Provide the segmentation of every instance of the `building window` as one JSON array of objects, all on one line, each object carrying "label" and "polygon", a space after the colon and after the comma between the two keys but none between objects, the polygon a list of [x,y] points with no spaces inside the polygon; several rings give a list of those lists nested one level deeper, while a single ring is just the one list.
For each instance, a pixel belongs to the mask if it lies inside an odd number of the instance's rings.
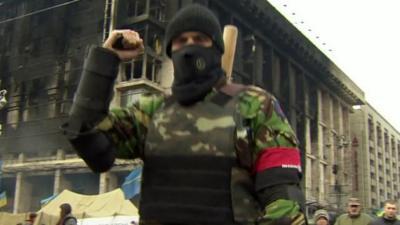
[{"label": "building window", "polygon": [[374,140],[374,126],[372,118],[370,117],[368,120],[368,128],[369,140]]},{"label": "building window", "polygon": [[150,5],[150,16],[158,20],[159,21],[165,21],[165,17],[166,17],[165,13],[166,9],[166,1],[164,0],[151,0]]},{"label": "building window", "polygon": [[[399,160],[400,158],[400,140],[398,140],[397,149],[398,155]],[[400,168],[399,167],[399,169],[400,169]]]},{"label": "building window", "polygon": [[377,142],[378,146],[380,146],[381,148],[382,144],[382,131],[381,126],[378,122],[377,129]]},{"label": "building window", "polygon": [[375,153],[375,151],[373,147],[371,146],[370,145],[369,150],[370,154],[374,157]]},{"label": "building window", "polygon": [[375,166],[375,161],[372,159],[370,159],[370,164],[371,166]]},{"label": "building window", "polygon": [[375,179],[376,177],[375,178],[375,173],[370,173],[371,179]]},{"label": "building window", "polygon": [[391,148],[392,153],[392,157],[395,157],[396,155],[396,145],[394,137],[392,135],[391,140],[391,146],[392,150]]},{"label": "building window", "polygon": [[124,64],[125,68],[125,76],[123,80],[125,80],[140,79],[142,76],[142,69],[143,61],[141,57],[129,62],[128,62]]},{"label": "building window", "polygon": [[149,0],[146,1],[142,0],[130,0],[128,6],[128,10],[127,10],[129,18],[130,17],[134,17],[139,16],[145,13],[146,6],[146,2]]},{"label": "building window", "polygon": [[388,132],[385,128],[384,135],[384,149],[386,153],[389,153],[389,137]]}]

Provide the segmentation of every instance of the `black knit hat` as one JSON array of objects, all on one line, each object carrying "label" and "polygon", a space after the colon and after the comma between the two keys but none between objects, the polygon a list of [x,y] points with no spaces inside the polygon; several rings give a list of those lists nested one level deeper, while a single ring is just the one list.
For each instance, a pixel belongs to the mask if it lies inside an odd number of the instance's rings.
[{"label": "black knit hat", "polygon": [[173,38],[174,38],[183,32],[190,31],[198,31],[208,35],[212,39],[214,47],[215,45],[223,54],[224,50],[224,45],[221,28],[218,18],[214,15],[212,11],[205,7],[198,4],[191,4],[177,12],[175,16],[171,19],[166,29],[165,43],[165,49],[168,56],[171,57],[171,43]]}]

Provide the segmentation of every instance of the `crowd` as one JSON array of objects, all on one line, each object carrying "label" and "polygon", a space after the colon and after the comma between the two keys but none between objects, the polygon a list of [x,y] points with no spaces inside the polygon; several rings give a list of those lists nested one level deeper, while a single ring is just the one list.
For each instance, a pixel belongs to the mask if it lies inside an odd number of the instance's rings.
[{"label": "crowd", "polygon": [[367,214],[362,212],[362,206],[360,200],[357,198],[349,198],[347,205],[346,213],[343,214],[336,218],[336,219],[331,216],[326,209],[320,209],[315,211],[313,219],[315,225],[400,225],[400,222],[397,217],[397,202],[393,200],[388,200],[384,202],[383,209],[383,214],[374,218]]},{"label": "crowd", "polygon": [[[322,208],[315,211],[312,224],[317,225],[400,225],[400,221],[397,217],[397,202],[394,200],[388,200],[384,202],[383,209],[383,213],[378,216],[374,216],[374,217],[362,212],[362,204],[358,198],[349,198],[347,204],[346,213],[342,214],[336,218],[325,209]],[[66,203],[60,205],[60,215],[58,220],[57,225],[77,225],[77,219],[73,216],[72,212],[72,208],[70,204]],[[30,213],[24,224],[20,223],[15,225],[33,225],[37,217],[37,213]],[[137,225],[136,221],[132,221],[131,224]]]}]

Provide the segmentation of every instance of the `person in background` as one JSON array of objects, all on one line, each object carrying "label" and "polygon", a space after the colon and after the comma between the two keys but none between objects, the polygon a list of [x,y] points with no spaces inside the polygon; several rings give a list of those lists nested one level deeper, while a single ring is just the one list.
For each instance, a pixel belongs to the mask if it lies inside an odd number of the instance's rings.
[{"label": "person in background", "polygon": [[330,223],[330,218],[328,212],[324,209],[318,209],[314,214],[314,224],[317,225],[329,225]]},{"label": "person in background", "polygon": [[29,213],[29,216],[27,220],[25,220],[25,224],[23,225],[33,225],[37,216],[37,214],[35,213]]},{"label": "person in background", "polygon": [[337,219],[334,225],[367,225],[373,219],[368,215],[366,214],[361,212],[361,204],[359,199],[357,198],[349,198],[347,206],[347,213],[340,215]]},{"label": "person in background", "polygon": [[57,225],[77,225],[77,220],[72,214],[72,209],[71,205],[67,203],[64,203],[60,205],[60,217],[58,222]]},{"label": "person in background", "polygon": [[379,217],[372,221],[369,225],[400,225],[400,221],[397,218],[397,202],[393,200],[388,200],[384,202],[384,209],[383,216],[381,217]]}]

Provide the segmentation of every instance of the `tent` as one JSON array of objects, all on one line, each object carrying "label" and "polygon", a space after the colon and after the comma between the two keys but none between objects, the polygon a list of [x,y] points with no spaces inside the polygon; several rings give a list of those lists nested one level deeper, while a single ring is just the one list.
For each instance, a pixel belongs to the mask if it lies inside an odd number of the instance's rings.
[{"label": "tent", "polygon": [[25,220],[28,218],[28,213],[15,214],[4,212],[0,212],[0,225],[14,225],[20,223],[25,224]]},{"label": "tent", "polygon": [[35,225],[42,225],[40,224],[52,225],[56,224],[59,216],[60,210],[59,206],[64,203],[69,203],[72,208],[72,213],[78,220],[79,224],[85,225],[94,224],[89,221],[97,221],[93,218],[103,218],[102,221],[111,221],[109,222],[100,223],[105,225],[120,224],[125,224],[121,220],[125,220],[127,225],[128,225],[131,220],[138,221],[138,209],[128,200],[124,199],[124,194],[121,189],[117,189],[110,192],[98,195],[84,195],[65,190],[47,204],[40,210],[38,212],[38,216],[35,222]]}]

